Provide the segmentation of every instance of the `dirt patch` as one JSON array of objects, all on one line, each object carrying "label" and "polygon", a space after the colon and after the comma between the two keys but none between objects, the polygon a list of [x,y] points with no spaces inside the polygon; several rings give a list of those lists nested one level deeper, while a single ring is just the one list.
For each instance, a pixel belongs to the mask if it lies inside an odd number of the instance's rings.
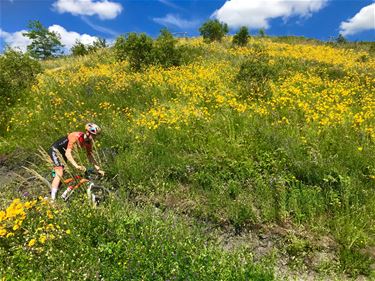
[{"label": "dirt patch", "polygon": [[[275,274],[277,279],[284,280],[298,280],[302,281],[323,280],[341,280],[345,281],[353,279],[335,272],[339,265],[338,258],[338,245],[332,237],[328,236],[317,236],[308,230],[300,226],[290,225],[281,226],[279,225],[268,225],[266,226],[257,226],[252,229],[247,230],[238,234],[233,230],[231,231],[227,229],[217,232],[219,242],[225,251],[234,251],[241,248],[251,252],[254,258],[254,262],[268,262],[274,265]],[[355,280],[370,280],[363,276],[361,276]]]},{"label": "dirt patch", "polygon": [[0,167],[6,166],[5,165],[5,163],[8,158],[7,155],[0,155]]},{"label": "dirt patch", "polygon": [[15,175],[12,171],[8,170],[9,169],[5,166],[0,166],[0,191],[3,188],[13,180]]},{"label": "dirt patch", "polygon": [[[340,268],[339,251],[340,247],[336,242],[334,238],[328,234],[317,233],[305,226],[297,225],[287,221],[281,224],[258,224],[246,225],[238,231],[234,226],[227,221],[209,220],[206,215],[200,216],[195,207],[204,204],[204,198],[196,197],[193,199],[183,195],[188,194],[189,190],[185,188],[168,194],[155,194],[151,197],[140,193],[137,197],[132,199],[139,203],[152,204],[161,211],[165,211],[172,210],[181,216],[185,216],[187,221],[191,221],[195,225],[202,225],[204,231],[210,237],[219,243],[225,252],[233,252],[239,249],[247,251],[253,256],[254,262],[266,263],[274,266],[275,273],[277,280],[299,280],[303,281],[318,280],[370,280],[369,278],[361,276],[356,279],[351,278],[343,274],[339,274],[342,270]],[[373,249],[366,249],[366,253],[373,251]],[[222,217],[218,213],[217,218]]]}]

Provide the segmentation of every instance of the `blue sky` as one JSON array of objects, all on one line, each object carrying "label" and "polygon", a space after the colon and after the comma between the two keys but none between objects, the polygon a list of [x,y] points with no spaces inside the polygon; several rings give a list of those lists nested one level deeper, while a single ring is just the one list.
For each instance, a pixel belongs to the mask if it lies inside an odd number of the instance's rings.
[{"label": "blue sky", "polygon": [[46,27],[59,33],[64,44],[68,50],[77,39],[89,45],[97,37],[105,38],[111,43],[116,37],[127,32],[145,32],[153,37],[157,36],[161,28],[166,27],[172,32],[186,32],[188,36],[199,36],[199,27],[209,18],[216,18],[230,26],[230,33],[235,33],[240,26],[247,26],[252,34],[256,34],[260,28],[264,28],[269,35],[292,35],[327,40],[341,33],[350,41],[375,41],[375,2],[367,0],[232,0],[228,1],[206,0],[103,0],[0,0],[0,51],[7,45],[20,48],[24,50],[28,43],[27,38],[22,36],[22,32],[26,31],[29,20],[39,20]]}]

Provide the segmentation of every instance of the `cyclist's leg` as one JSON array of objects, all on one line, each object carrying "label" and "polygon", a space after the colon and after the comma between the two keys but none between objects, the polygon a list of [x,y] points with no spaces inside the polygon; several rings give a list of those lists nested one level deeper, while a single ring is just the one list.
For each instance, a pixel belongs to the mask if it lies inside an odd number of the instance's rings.
[{"label": "cyclist's leg", "polygon": [[64,167],[58,157],[56,152],[54,148],[52,148],[49,150],[49,154],[54,166],[55,175],[51,185],[51,199],[54,200],[56,199],[56,195],[58,188],[60,184],[60,181],[63,175],[63,171]]},{"label": "cyclist's leg", "polygon": [[60,179],[62,178],[63,174],[63,167],[61,166],[57,167],[54,167],[55,172],[55,176],[52,182],[51,187],[51,199],[54,200],[56,199],[56,195],[58,188],[60,184]]}]

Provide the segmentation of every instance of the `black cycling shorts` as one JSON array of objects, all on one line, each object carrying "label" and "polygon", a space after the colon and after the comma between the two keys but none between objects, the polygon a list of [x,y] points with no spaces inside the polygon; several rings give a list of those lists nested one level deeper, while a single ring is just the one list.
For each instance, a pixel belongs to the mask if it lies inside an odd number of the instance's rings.
[{"label": "black cycling shorts", "polygon": [[48,152],[49,155],[54,165],[54,167],[62,167],[64,168],[63,162],[59,159],[59,156],[63,156],[62,157],[66,163],[67,161],[67,159],[65,155],[60,153],[56,148],[52,147],[51,147]]}]

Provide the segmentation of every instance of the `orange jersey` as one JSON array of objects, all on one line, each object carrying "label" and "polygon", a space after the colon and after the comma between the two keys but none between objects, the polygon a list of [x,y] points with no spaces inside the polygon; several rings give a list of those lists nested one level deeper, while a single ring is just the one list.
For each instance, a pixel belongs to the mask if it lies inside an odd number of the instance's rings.
[{"label": "orange jersey", "polygon": [[85,141],[84,137],[84,133],[80,132],[72,132],[67,136],[68,140],[67,149],[73,149],[75,143],[77,143],[79,147],[84,148],[85,148],[88,153],[91,153],[92,151],[92,143],[90,140],[89,142]]},{"label": "orange jersey", "polygon": [[56,149],[63,155],[65,155],[65,151],[68,149],[73,149],[74,145],[76,144],[81,148],[85,148],[88,154],[92,152],[92,142],[90,141],[86,141],[84,137],[84,133],[82,132],[73,132],[63,137],[55,142],[52,146],[52,147]]}]

